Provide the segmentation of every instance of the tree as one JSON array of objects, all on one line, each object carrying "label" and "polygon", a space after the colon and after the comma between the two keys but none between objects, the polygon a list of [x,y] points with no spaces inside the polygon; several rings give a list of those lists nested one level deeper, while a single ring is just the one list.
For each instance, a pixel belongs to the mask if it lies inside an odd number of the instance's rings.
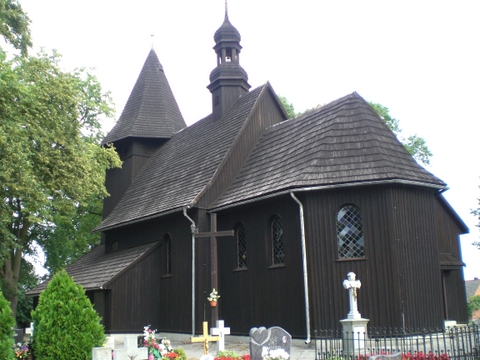
[{"label": "tree", "polygon": [[480,310],[480,295],[476,295],[478,296],[472,296],[469,300],[468,305],[467,303],[468,309],[468,314],[470,318],[475,310]]},{"label": "tree", "polygon": [[28,48],[32,46],[31,39],[31,34],[29,28],[30,20],[16,0],[0,0],[0,33],[4,38],[6,42],[11,44],[16,49],[20,50],[22,55],[27,56]]},{"label": "tree", "polygon": [[288,99],[282,96],[277,96],[284,107],[284,108],[288,116],[288,118],[294,118],[299,115],[299,114],[295,112],[294,105],[288,101]]},{"label": "tree", "polygon": [[[60,248],[86,251],[84,240],[77,243],[75,238],[70,237],[66,244],[53,240],[50,244],[46,235],[60,230],[63,223],[72,222],[72,214],[86,214],[93,199],[100,199],[107,195],[104,183],[106,169],[120,166],[121,162],[113,147],[99,147],[98,142],[101,117],[113,113],[109,95],[102,93],[100,85],[95,77],[83,69],[71,73],[62,71],[59,67],[59,56],[54,52],[50,57],[43,53],[35,57],[17,57],[9,61],[0,57],[0,147],[2,155],[0,159],[0,194],[2,200],[0,210],[0,275],[4,288],[4,295],[10,302],[14,317],[18,300],[18,283],[23,254],[34,251],[34,244],[43,245],[48,257]],[[78,223],[72,228],[78,231]]]},{"label": "tree", "polygon": [[417,134],[409,136],[405,139],[401,134],[402,131],[399,125],[399,121],[391,116],[388,108],[382,105],[377,103],[369,102],[370,105],[385,122],[390,129],[391,129],[407,150],[416,160],[424,165],[428,165],[432,154],[426,145],[426,141],[422,138],[417,135]]},{"label": "tree", "polygon": [[13,318],[11,315],[11,310],[8,302],[3,295],[2,291],[0,291],[0,358],[9,360],[14,358],[14,354],[12,348],[14,345],[13,334],[14,336],[13,327],[15,323]]},{"label": "tree", "polygon": [[68,275],[65,270],[61,270],[54,276],[40,296],[38,306],[33,313],[34,327],[33,344],[36,358],[40,360],[45,359],[62,359],[66,357],[73,359],[91,359],[92,348],[102,346],[105,339],[104,330],[100,322],[100,317],[95,311],[83,288],[75,283]]}]

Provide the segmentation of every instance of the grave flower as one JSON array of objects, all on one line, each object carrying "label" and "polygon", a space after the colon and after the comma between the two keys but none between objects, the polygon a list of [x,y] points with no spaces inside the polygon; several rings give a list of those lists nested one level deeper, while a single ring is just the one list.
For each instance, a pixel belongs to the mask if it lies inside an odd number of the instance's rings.
[{"label": "grave flower", "polygon": [[26,359],[29,357],[30,353],[30,349],[29,344],[27,339],[24,339],[23,343],[17,343],[15,347],[14,348],[15,358],[18,359]]},{"label": "grave flower", "polygon": [[143,344],[148,350],[148,360],[161,360],[176,359],[182,357],[173,350],[170,341],[164,338],[159,342],[155,336],[156,330],[150,329],[150,325],[148,325],[143,328]]}]

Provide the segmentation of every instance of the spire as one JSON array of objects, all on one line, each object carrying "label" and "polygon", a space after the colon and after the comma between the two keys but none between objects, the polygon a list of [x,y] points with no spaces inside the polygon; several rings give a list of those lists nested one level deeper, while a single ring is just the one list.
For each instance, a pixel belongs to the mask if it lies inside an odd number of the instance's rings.
[{"label": "spire", "polygon": [[214,37],[215,44],[214,49],[217,55],[217,67],[210,73],[210,82],[208,88],[212,94],[212,110],[214,118],[218,119],[223,117],[233,103],[242,95],[248,92],[250,86],[248,83],[248,75],[240,65],[239,55],[242,48],[240,44],[241,37],[239,31],[229,22],[228,13],[227,1],[225,1],[225,17],[223,22],[219,29],[215,32]]},{"label": "spire", "polygon": [[146,60],[123,111],[119,119],[116,124],[103,140],[102,144],[113,142],[130,137],[135,138],[169,139],[172,134],[186,127],[185,123],[161,65],[153,48],[152,48]]}]

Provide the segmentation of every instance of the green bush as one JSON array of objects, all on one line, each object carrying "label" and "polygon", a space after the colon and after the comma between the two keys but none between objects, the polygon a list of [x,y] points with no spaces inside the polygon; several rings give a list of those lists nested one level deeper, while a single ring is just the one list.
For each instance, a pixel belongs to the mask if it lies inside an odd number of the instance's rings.
[{"label": "green bush", "polygon": [[14,345],[13,334],[14,336],[13,326],[15,325],[15,321],[12,315],[9,302],[5,298],[2,291],[0,291],[0,359],[14,359],[14,353],[12,349]]},{"label": "green bush", "polygon": [[476,295],[478,296],[472,296],[469,300],[468,305],[467,303],[468,309],[468,313],[469,317],[471,317],[474,311],[479,310],[480,308],[480,295]]},{"label": "green bush", "polygon": [[36,360],[53,359],[92,359],[92,347],[102,346],[105,339],[104,330],[100,322],[100,318],[94,309],[83,288],[75,283],[63,269],[55,275],[40,296],[38,306],[32,314],[34,325],[33,344]]}]

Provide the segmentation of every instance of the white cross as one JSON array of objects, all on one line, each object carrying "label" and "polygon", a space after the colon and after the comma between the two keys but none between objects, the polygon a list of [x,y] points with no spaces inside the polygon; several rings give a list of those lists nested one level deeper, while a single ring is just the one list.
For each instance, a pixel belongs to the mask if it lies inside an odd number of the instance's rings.
[{"label": "white cross", "polygon": [[347,279],[343,283],[344,288],[349,290],[349,295],[350,311],[347,317],[349,319],[361,319],[361,315],[358,310],[357,303],[357,291],[361,286],[360,280],[356,280],[356,274],[352,272],[347,274]]},{"label": "white cross", "polygon": [[225,335],[229,335],[230,333],[230,328],[228,327],[224,327],[224,320],[217,320],[216,322],[216,326],[215,328],[211,328],[211,334],[214,335],[218,335],[219,337],[217,349],[217,356],[220,351],[224,351],[225,349]]},{"label": "white cross", "polygon": [[145,347],[138,348],[138,341],[137,336],[133,335],[128,335],[124,337],[124,349],[114,349],[114,360],[135,360],[146,359],[148,356],[148,349]]}]

